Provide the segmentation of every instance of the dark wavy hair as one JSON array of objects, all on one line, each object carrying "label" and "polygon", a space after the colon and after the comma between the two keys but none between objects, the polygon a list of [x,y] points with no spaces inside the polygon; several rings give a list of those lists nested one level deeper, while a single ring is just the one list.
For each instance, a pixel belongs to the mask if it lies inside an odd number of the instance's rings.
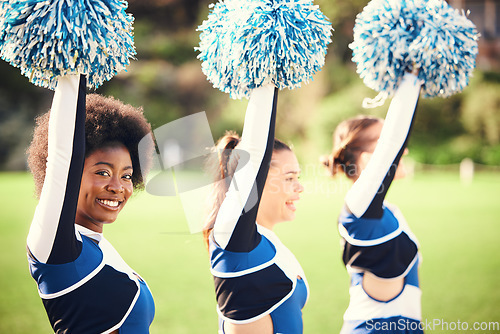
[{"label": "dark wavy hair", "polygon": [[[236,169],[238,161],[238,154],[233,154],[241,140],[238,134],[233,131],[227,131],[224,136],[219,139],[214,149],[218,153],[210,155],[212,157],[207,162],[206,167],[210,174],[213,175],[212,192],[210,196],[208,209],[205,220],[203,231],[203,239],[208,249],[208,239],[210,234],[213,229],[216,218],[220,207],[225,198],[225,196],[230,184],[227,182],[218,182],[225,179],[230,180]],[[291,147],[282,141],[275,138],[273,148],[273,154],[279,152],[287,150],[292,151]]]},{"label": "dark wavy hair", "polygon": [[365,135],[365,130],[373,125],[383,121],[383,119],[370,116],[361,115],[353,118],[348,119],[340,123],[336,128],[333,135],[333,149],[330,155],[321,159],[323,164],[328,168],[333,177],[340,172],[345,174],[349,179],[357,179],[359,172],[357,168],[357,162],[360,155],[373,141],[373,139]]},{"label": "dark wavy hair", "polygon": [[[133,169],[132,181],[135,190],[144,189],[145,166],[140,166],[139,159],[138,144],[141,139],[151,132],[151,126],[143,115],[142,108],[137,108],[123,103],[117,99],[96,94],[88,94],[86,98],[86,110],[85,133],[86,142],[85,151],[85,158],[98,149],[119,144],[123,144],[129,150]],[[40,196],[45,177],[48,152],[48,130],[50,110],[36,118],[36,125],[31,143],[27,150],[28,158],[28,165],[34,179],[37,197]]]}]

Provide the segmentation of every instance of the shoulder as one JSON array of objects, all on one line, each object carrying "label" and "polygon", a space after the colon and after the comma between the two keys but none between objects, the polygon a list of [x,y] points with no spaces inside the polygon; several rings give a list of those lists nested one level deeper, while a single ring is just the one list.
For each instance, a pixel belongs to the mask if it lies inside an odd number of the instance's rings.
[{"label": "shoulder", "polygon": [[395,237],[401,233],[402,229],[398,219],[392,210],[385,206],[382,218],[358,218],[353,214],[344,209],[339,217],[339,231],[342,237],[351,244],[361,246],[368,246],[382,243]]}]

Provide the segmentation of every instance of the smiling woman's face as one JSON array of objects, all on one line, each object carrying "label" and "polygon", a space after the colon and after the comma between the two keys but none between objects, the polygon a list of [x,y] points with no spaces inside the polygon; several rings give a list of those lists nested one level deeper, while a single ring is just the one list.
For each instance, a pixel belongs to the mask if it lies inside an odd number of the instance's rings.
[{"label": "smiling woman's face", "polygon": [[132,173],[133,172],[130,154],[125,146],[119,144],[96,150],[85,159],[84,170],[83,170],[75,222],[80,225],[97,232],[102,232],[102,225],[108,223],[113,223],[133,192]]},{"label": "smiling woman's face", "polygon": [[272,229],[276,223],[294,220],[296,208],[295,204],[300,198],[300,194],[304,189],[299,181],[300,171],[300,166],[294,153],[289,150],[283,150],[273,153],[271,165],[269,170],[258,211],[257,222],[267,228]]}]

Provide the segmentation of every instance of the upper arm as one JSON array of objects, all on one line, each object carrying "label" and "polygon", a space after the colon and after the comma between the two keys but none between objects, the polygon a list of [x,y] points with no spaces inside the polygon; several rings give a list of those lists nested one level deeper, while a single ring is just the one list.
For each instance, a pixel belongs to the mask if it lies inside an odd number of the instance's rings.
[{"label": "upper arm", "polygon": [[416,106],[418,100],[421,84],[416,76],[406,73],[389,107],[379,140],[375,150],[368,164],[347,194],[345,202],[349,210],[357,217],[373,217],[377,218],[381,217],[383,201],[394,176],[395,172],[405,148],[408,140]]},{"label": "upper arm", "polygon": [[69,262],[75,260],[81,249],[81,245],[76,238],[74,225],[85,152],[85,78],[77,76],[66,76],[59,79],[55,92],[50,114],[49,127],[48,152],[46,174],[39,202],[37,206],[27,239],[28,250],[39,262],[54,264]]},{"label": "upper arm", "polygon": [[347,268],[351,268],[357,271],[369,272],[381,279],[393,279],[405,277],[418,260],[418,243],[408,228],[406,221],[400,212],[394,207],[384,207],[384,213],[382,219],[366,218],[356,218],[353,214],[343,211],[339,218],[339,233],[345,241],[343,249],[343,261]]},{"label": "upper arm", "polygon": [[259,203],[266,180],[274,144],[274,130],[276,113],[277,91],[273,86],[266,86],[254,90],[250,98],[245,117],[244,127],[241,142],[237,148],[249,154],[249,162],[243,165],[244,159],[240,158],[225,198],[219,210],[214,227],[214,239],[221,247],[230,251],[249,251],[257,245],[260,239],[256,229],[256,220]]}]

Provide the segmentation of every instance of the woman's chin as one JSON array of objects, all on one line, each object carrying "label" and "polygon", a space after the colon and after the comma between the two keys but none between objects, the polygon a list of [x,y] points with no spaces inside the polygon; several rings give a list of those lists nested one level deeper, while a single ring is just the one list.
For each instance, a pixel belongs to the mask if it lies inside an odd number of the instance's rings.
[{"label": "woman's chin", "polygon": [[296,216],[295,211],[290,211],[289,209],[289,212],[287,212],[286,216],[285,216],[283,221],[289,222],[295,220]]}]

